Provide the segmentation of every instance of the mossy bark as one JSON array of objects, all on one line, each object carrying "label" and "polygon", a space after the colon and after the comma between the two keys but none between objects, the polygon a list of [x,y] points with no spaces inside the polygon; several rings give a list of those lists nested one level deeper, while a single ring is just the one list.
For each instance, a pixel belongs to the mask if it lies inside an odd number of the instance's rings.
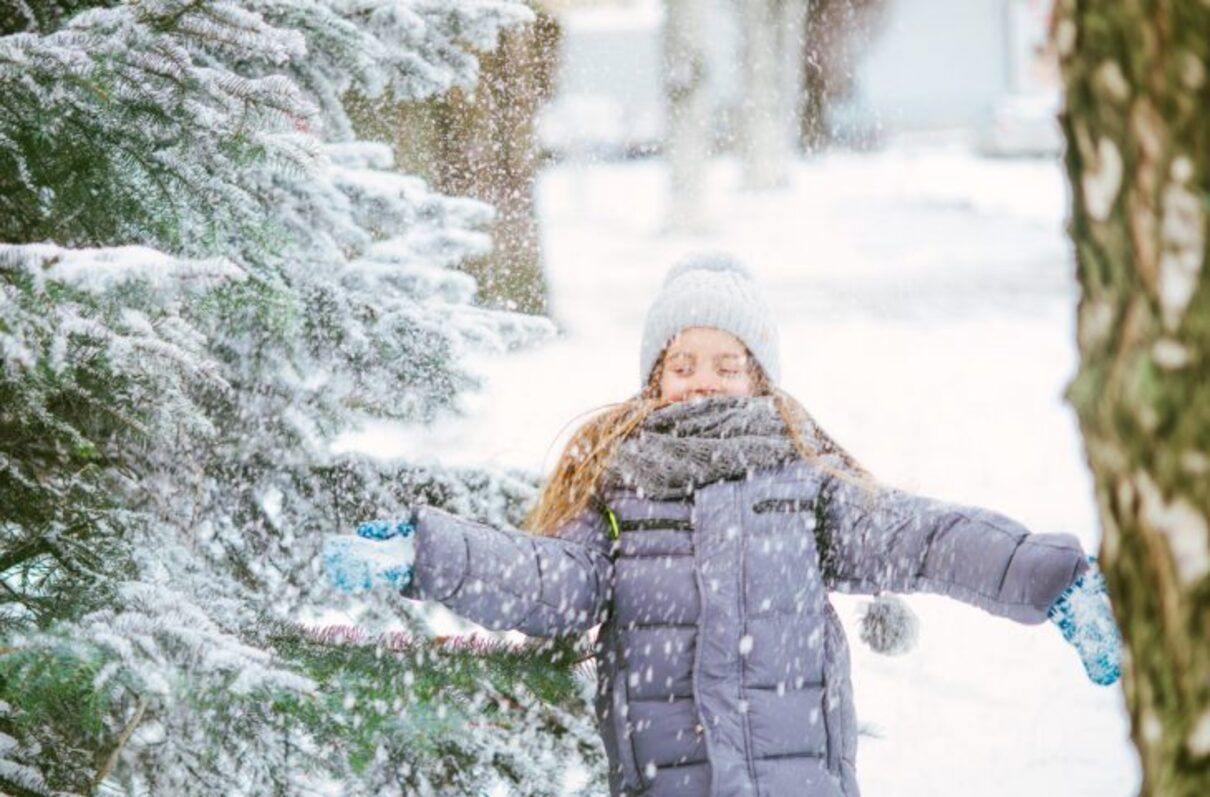
[{"label": "mossy bark", "polygon": [[400,170],[425,177],[433,187],[444,194],[473,197],[492,204],[498,212],[492,226],[493,252],[459,266],[478,280],[478,302],[484,306],[545,315],[548,289],[542,264],[534,185],[542,157],[537,141],[536,118],[541,105],[554,93],[560,31],[557,21],[533,2],[536,22],[504,31],[495,50],[477,54],[481,75],[472,92],[457,88],[444,95],[419,102],[353,103],[355,123],[361,136],[392,143]]},{"label": "mossy bark", "polygon": [[1210,795],[1210,267],[1206,266],[1210,204],[1210,4],[1203,0],[1058,0],[1053,34],[1060,57],[1067,102],[1060,118],[1067,142],[1065,164],[1072,189],[1069,231],[1074,244],[1081,295],[1078,308],[1079,369],[1065,396],[1077,412],[1091,469],[1103,534],[1100,558],[1127,649],[1123,685],[1144,774],[1143,795]]}]

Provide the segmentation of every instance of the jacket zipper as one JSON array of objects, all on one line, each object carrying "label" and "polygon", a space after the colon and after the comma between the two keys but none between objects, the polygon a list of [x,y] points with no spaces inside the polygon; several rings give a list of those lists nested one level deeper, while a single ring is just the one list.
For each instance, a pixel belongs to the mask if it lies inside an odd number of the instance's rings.
[{"label": "jacket zipper", "polygon": [[[747,632],[747,595],[744,582],[744,577],[746,562],[746,537],[743,532],[745,524],[744,509],[747,501],[740,501],[746,482],[741,482],[734,486],[733,499],[740,531],[737,539],[738,551],[738,576],[739,586],[741,639]],[[741,655],[739,663],[739,676],[738,691],[744,706],[741,719],[744,744],[744,752],[753,791],[756,792],[757,778],[751,740],[751,726],[747,694],[743,686],[746,667],[746,656]]]}]

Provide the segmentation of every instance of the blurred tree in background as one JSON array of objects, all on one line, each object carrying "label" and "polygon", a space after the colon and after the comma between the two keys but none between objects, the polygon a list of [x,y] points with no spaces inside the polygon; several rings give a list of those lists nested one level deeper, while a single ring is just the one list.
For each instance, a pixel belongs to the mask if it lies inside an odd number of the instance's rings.
[{"label": "blurred tree in background", "polygon": [[469,258],[458,267],[475,277],[479,287],[477,301],[484,306],[540,314],[548,312],[548,289],[542,264],[534,191],[540,156],[535,123],[539,108],[554,93],[560,33],[556,19],[533,0],[529,4],[536,17],[532,24],[503,32],[498,47],[478,54],[481,78],[473,87],[461,88],[417,102],[382,98],[373,103],[357,97],[353,103],[355,124],[363,135],[392,143],[402,169],[424,176],[438,191],[481,199],[497,209],[490,228],[494,246],[490,257]]},{"label": "blurred tree in background", "polygon": [[804,86],[805,95],[800,122],[800,141],[806,152],[818,151],[835,142],[850,142],[829,117],[829,108],[838,101],[848,98],[852,92],[856,56],[875,33],[886,12],[887,0],[809,0],[805,40],[806,48]]},{"label": "blurred tree in background", "polygon": [[805,108],[804,61],[810,55],[810,41],[807,35],[808,0],[738,0],[743,43],[743,90],[740,110],[738,144],[744,187],[762,189],[784,185],[788,181],[790,164],[798,150],[798,127]]}]

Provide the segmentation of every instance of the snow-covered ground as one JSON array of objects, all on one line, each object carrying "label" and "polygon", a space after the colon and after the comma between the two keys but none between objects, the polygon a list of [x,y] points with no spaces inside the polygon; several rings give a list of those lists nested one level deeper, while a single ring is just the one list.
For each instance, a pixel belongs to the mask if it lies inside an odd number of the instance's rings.
[{"label": "snow-covered ground", "polygon": [[[344,440],[346,446],[450,464],[492,464],[548,471],[570,432],[587,412],[637,391],[638,350],[643,314],[667,267],[683,254],[707,250],[729,251],[747,262],[765,284],[781,323],[783,383],[843,445],[885,482],[939,498],[993,508],[1017,519],[1035,531],[1073,531],[1092,552],[1099,541],[1090,482],[1073,413],[1061,396],[1075,369],[1074,316],[1077,295],[1072,254],[1063,230],[1067,193],[1059,163],[983,160],[958,148],[899,149],[881,154],[836,154],[797,164],[789,189],[758,194],[741,191],[735,162],[718,160],[709,173],[715,230],[702,238],[668,234],[663,228],[666,173],[662,161],[557,166],[540,176],[539,201],[554,317],[564,331],[559,339],[530,351],[480,362],[488,389],[465,400],[467,416],[426,428],[371,427]],[[859,718],[878,734],[861,736],[857,772],[866,797],[1037,795],[1115,797],[1136,793],[1140,777],[1120,687],[1100,688],[1087,681],[1075,653],[1052,625],[1021,626],[948,599],[915,594],[907,599],[922,619],[919,643],[909,654],[892,659],[871,653],[855,635],[859,597],[835,596],[853,648],[853,678]]]}]

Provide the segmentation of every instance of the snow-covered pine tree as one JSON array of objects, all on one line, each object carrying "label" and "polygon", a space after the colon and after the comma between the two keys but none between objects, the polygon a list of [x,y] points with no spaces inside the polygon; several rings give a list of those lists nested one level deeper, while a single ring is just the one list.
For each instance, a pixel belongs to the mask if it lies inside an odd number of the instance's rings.
[{"label": "snow-covered pine tree", "polygon": [[[296,622],[335,603],[313,567],[319,536],[421,500],[508,526],[535,492],[532,474],[458,471],[329,455],[329,441],[364,416],[423,422],[458,408],[457,395],[477,382],[460,361],[469,348],[508,349],[550,334],[546,320],[473,307],[474,281],[450,267],[491,247],[481,227],[492,211],[481,203],[433,194],[421,180],[392,172],[389,149],[354,139],[341,101],[346,92],[416,98],[475,82],[474,48],[490,48],[501,28],[526,21],[527,9],[506,1],[181,0],[57,3],[17,0],[0,6],[0,241],[0,432],[0,607],[0,790],[16,794],[136,794],[479,793],[497,781],[516,784],[527,794],[556,794],[568,760],[600,761],[582,681],[571,676],[569,644],[469,652],[418,641],[403,647],[314,637]],[[400,616],[420,633],[424,622],[404,600],[360,607],[366,624]]]}]

